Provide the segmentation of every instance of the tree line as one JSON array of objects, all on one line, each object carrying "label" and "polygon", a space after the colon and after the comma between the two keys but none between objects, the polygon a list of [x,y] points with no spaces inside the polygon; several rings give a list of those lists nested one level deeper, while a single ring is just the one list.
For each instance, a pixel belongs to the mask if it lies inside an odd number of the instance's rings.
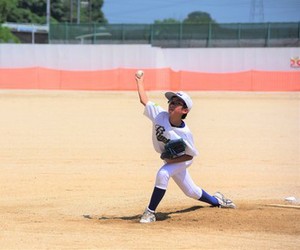
[{"label": "tree line", "polygon": [[[63,22],[74,23],[80,22],[81,23],[102,23],[106,24],[109,23],[102,11],[104,0],[87,0],[83,1],[71,0],[51,0],[50,10],[51,16],[50,23],[59,23]],[[0,0],[0,24],[7,22],[16,23],[46,24],[47,15],[46,17],[47,0]],[[196,11],[189,14],[183,21],[183,23],[207,23],[209,22],[216,23],[207,12]],[[0,42],[17,42],[17,38],[12,35],[8,29],[0,26]],[[169,23],[179,23],[180,21],[172,18],[168,18],[163,20],[157,20],[153,23],[159,24]]]},{"label": "tree line", "polygon": [[[66,22],[73,23],[78,22],[78,9],[80,14],[79,19],[81,23],[109,23],[102,11],[104,0],[93,0],[79,1],[79,7],[77,0],[51,0],[50,10],[51,14],[51,22],[54,23]],[[25,23],[46,24],[46,8],[47,0],[0,0],[0,23],[6,22],[21,23]],[[185,23],[200,23],[215,22],[207,12],[196,11],[189,14],[183,21]],[[172,18],[168,18],[163,20],[156,20],[155,23],[179,23],[180,21]]]},{"label": "tree line", "polygon": [[[47,0],[0,0],[0,23],[6,22],[25,23],[46,24],[46,10]],[[51,22],[68,22],[72,23],[77,21],[77,6],[78,0],[51,0],[50,10],[51,14]],[[104,0],[87,0],[85,1],[79,1],[80,13],[80,18],[81,22],[107,22],[101,9],[103,5]]]}]

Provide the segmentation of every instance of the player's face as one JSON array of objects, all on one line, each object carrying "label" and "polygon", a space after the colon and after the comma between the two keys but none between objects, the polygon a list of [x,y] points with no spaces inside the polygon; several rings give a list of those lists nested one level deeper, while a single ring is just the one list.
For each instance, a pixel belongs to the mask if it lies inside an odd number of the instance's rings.
[{"label": "player's face", "polygon": [[169,103],[169,113],[170,115],[175,114],[179,114],[181,117],[184,114],[186,114],[188,110],[185,104],[181,99],[177,97],[173,97],[168,103]]}]

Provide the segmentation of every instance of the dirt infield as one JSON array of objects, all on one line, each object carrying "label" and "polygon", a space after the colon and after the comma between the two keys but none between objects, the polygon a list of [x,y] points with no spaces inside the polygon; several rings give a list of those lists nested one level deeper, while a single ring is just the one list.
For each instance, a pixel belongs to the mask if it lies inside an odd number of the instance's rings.
[{"label": "dirt infield", "polygon": [[[1,90],[0,95],[0,160],[0,208],[1,218],[0,249],[300,249],[300,205],[285,203],[284,198],[290,196],[300,197],[300,93],[190,92],[195,104],[187,119],[200,153],[189,170],[195,182],[209,192],[220,191],[235,201],[239,209],[231,210],[213,208],[184,196],[172,180],[164,199],[157,209],[158,222],[144,226],[137,222],[150,198],[156,172],[162,163],[152,147],[151,138],[151,123],[143,114],[136,92],[26,91]],[[149,92],[151,99],[166,107],[166,102],[161,92]],[[288,206],[267,206],[271,204]]]}]

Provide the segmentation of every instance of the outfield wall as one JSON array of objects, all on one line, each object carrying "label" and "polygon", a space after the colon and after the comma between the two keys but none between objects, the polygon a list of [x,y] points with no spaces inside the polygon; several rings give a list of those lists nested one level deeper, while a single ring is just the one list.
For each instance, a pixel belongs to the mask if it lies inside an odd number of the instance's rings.
[{"label": "outfield wall", "polygon": [[211,90],[256,91],[300,91],[300,48],[201,48],[179,49],[164,49],[145,45],[31,45],[15,45],[5,44],[0,46],[0,89],[52,89],[75,90],[135,90],[134,72],[138,69],[143,69],[145,73],[145,84],[147,90]]}]

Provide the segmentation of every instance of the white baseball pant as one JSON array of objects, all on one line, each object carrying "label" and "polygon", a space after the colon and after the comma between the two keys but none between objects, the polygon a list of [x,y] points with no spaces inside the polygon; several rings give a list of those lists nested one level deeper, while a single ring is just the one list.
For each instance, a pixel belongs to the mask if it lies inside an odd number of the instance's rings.
[{"label": "white baseball pant", "polygon": [[184,193],[187,196],[191,198],[196,199],[198,200],[202,195],[202,190],[200,187],[196,186],[191,177],[187,169],[192,163],[192,160],[190,161],[169,164],[167,163],[161,167],[156,176],[156,179],[155,186],[161,189],[162,189],[166,190],[167,188],[170,177],[172,177],[175,182],[180,188]]}]

